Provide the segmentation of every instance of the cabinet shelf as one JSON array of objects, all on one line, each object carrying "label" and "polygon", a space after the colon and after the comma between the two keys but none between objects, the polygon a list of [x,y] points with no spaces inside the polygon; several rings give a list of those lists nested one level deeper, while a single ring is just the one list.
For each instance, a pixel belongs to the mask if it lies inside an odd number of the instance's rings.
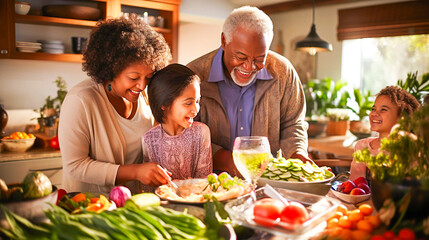
[{"label": "cabinet shelf", "polygon": [[15,51],[13,54],[13,58],[16,59],[38,60],[40,60],[59,61],[74,62],[82,62],[82,54],[74,54],[70,53],[58,54],[53,54],[41,52],[37,52],[31,53]]},{"label": "cabinet shelf", "polygon": [[[82,20],[76,19],[72,19],[52,17],[43,16],[29,15],[20,15],[16,14],[15,17],[15,21],[16,23],[20,23],[40,25],[63,26],[67,25],[71,26],[82,27],[86,27],[91,28],[96,26],[97,21]],[[171,33],[171,29],[155,27],[152,27],[154,30],[160,33]]]},{"label": "cabinet shelf", "polygon": [[15,14],[15,22],[18,23],[34,24],[41,25],[48,25],[61,26],[68,25],[80,27],[89,27],[91,28],[96,26],[96,21],[83,20],[75,19],[60,18],[54,17],[41,16],[31,15],[21,15]]}]

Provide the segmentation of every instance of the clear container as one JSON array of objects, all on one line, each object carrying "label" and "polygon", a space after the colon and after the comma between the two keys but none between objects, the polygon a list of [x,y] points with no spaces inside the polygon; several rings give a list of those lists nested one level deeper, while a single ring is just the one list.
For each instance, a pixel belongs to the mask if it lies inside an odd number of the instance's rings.
[{"label": "clear container", "polygon": [[[265,231],[275,235],[296,239],[307,239],[320,233],[326,226],[326,220],[334,214],[340,202],[339,200],[332,198],[318,195],[278,188],[273,188],[277,191],[285,198],[289,201],[294,201],[299,202],[305,206],[308,211],[310,217],[307,221],[300,225],[296,225],[292,231],[279,226],[275,226],[270,228],[257,224],[253,220],[253,207],[255,202],[249,194],[228,202],[225,206],[226,211],[228,212],[233,222],[256,230]],[[267,198],[268,196],[264,194],[264,188],[261,188],[256,191],[256,198],[258,199]]]}]

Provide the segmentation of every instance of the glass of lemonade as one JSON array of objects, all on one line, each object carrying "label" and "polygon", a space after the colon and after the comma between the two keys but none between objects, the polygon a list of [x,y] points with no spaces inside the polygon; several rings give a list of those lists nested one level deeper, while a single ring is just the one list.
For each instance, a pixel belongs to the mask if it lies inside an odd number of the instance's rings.
[{"label": "glass of lemonade", "polygon": [[233,156],[234,164],[245,179],[252,184],[253,189],[257,188],[256,187],[256,183],[258,179],[264,171],[270,157],[270,146],[267,137],[259,136],[245,136],[241,137],[237,137],[234,142],[233,149]]}]

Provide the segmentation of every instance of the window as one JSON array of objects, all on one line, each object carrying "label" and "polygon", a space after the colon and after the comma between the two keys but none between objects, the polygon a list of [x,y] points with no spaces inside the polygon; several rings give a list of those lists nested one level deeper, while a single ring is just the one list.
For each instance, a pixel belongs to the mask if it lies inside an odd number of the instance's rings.
[{"label": "window", "polygon": [[356,39],[343,41],[342,64],[342,70],[341,77],[348,82],[354,88],[359,88],[363,90],[370,90],[372,94],[376,94],[384,87],[390,85],[395,85],[399,79],[405,80],[409,72],[414,72],[418,71],[418,80],[423,73],[429,72],[429,34],[422,34],[420,35],[413,35],[390,37]]}]

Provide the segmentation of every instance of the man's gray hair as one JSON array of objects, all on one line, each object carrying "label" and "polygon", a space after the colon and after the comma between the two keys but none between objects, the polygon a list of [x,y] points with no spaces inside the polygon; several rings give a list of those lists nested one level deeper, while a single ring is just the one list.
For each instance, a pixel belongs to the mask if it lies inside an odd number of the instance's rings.
[{"label": "man's gray hair", "polygon": [[266,37],[267,45],[269,47],[273,39],[273,24],[270,18],[264,12],[257,8],[248,6],[244,6],[233,10],[226,20],[223,26],[223,33],[227,44],[231,42],[232,36],[235,30],[239,26],[243,27],[246,29],[252,30],[262,34]]}]

